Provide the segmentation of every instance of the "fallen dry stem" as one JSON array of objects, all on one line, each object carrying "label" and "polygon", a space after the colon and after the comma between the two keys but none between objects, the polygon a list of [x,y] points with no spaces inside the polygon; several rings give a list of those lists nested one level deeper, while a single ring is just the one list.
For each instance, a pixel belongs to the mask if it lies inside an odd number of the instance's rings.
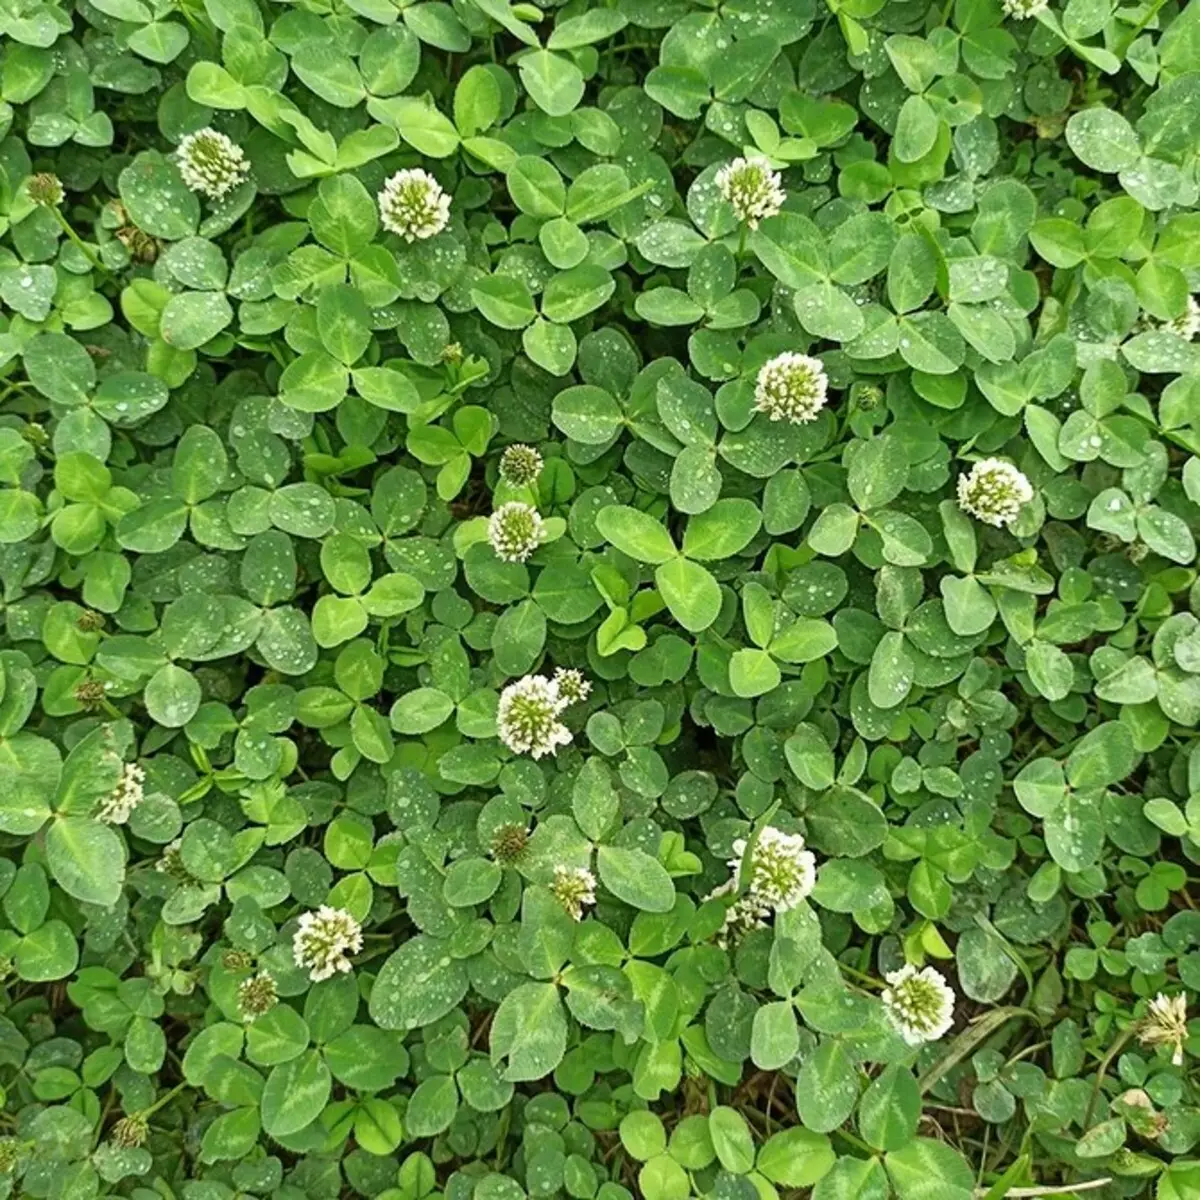
[{"label": "fallen dry stem", "polygon": [[[1044,1187],[1039,1186],[1014,1188],[1004,1193],[1005,1200],[1027,1200],[1031,1198],[1054,1196],[1065,1196],[1101,1188],[1112,1182],[1111,1176],[1069,1185]],[[979,1198],[990,1194],[991,1188],[978,1188],[974,1194]]]}]

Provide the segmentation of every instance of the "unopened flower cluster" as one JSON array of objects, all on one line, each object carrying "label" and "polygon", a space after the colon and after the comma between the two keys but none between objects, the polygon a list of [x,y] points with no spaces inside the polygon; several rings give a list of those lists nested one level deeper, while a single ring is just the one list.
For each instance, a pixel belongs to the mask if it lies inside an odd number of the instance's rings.
[{"label": "unopened flower cluster", "polygon": [[965,512],[983,522],[996,527],[1006,527],[1016,519],[1023,505],[1033,499],[1033,490],[1027,477],[1012,464],[998,458],[988,458],[974,464],[969,472],[959,476],[957,487],[959,505]]},{"label": "unopened flower cluster", "polygon": [[359,952],[362,946],[361,926],[353,916],[343,909],[323,905],[315,912],[308,912],[301,916],[293,938],[293,957],[296,965],[308,972],[311,980],[317,982],[351,970],[351,964],[347,955]]},{"label": "unopened flower cluster", "polygon": [[1166,1047],[1171,1049],[1173,1065],[1181,1066],[1184,1060],[1183,1045],[1189,1034],[1186,994],[1181,993],[1171,996],[1160,993],[1149,1002],[1147,1015],[1138,1032],[1139,1042],[1149,1047]]},{"label": "unopened flower cluster", "polygon": [[441,232],[449,222],[451,199],[432,175],[420,168],[399,170],[387,180],[378,196],[378,204],[382,223],[385,229],[402,237],[409,243],[430,238]]},{"label": "unopened flower cluster", "polygon": [[558,692],[560,699],[567,705],[583,702],[590,694],[593,687],[580,670],[573,668],[558,668],[555,672],[553,682]]},{"label": "unopened flower cluster", "polygon": [[497,728],[500,739],[513,753],[528,753],[535,759],[555,753],[559,745],[567,745],[572,739],[571,732],[558,718],[569,705],[585,700],[592,687],[578,670],[560,668],[552,680],[537,674],[526,676],[505,688],[501,694],[497,711]]},{"label": "unopened flower cluster", "polygon": [[191,875],[183,861],[182,852],[182,837],[172,840],[163,847],[154,868],[159,872],[181,881],[188,879]]},{"label": "unopened flower cluster", "polygon": [[65,194],[61,180],[53,173],[41,172],[31,176],[27,183],[27,194],[33,203],[42,207],[53,208],[62,204]]},{"label": "unopened flower cluster", "polygon": [[[772,826],[766,826],[760,832],[752,850],[746,891],[729,906],[718,941],[725,944],[753,929],[763,927],[773,914],[794,909],[811,893],[816,881],[816,861],[801,835],[787,833]],[[748,844],[745,839],[737,839],[732,845],[733,855],[727,862],[733,873],[727,882],[713,891],[707,899],[737,894]]]},{"label": "unopened flower cluster", "polygon": [[824,407],[827,399],[827,377],[822,362],[818,359],[801,353],[785,352],[766,362],[758,372],[755,390],[755,409],[775,421],[783,420],[799,424],[814,421]]},{"label": "unopened flower cluster", "polygon": [[147,1140],[149,1133],[149,1126],[147,1120],[138,1113],[121,1118],[110,1130],[110,1140],[113,1146],[119,1149],[134,1149],[142,1146]]},{"label": "unopened flower cluster", "polygon": [[542,456],[536,448],[525,444],[517,443],[509,446],[504,450],[499,463],[499,473],[502,480],[512,486],[526,486],[534,482],[540,474],[544,464]]},{"label": "unopened flower cluster", "polygon": [[238,999],[239,1011],[243,1019],[249,1021],[269,1011],[277,1002],[277,986],[274,978],[268,971],[261,971],[240,983],[238,990]]},{"label": "unopened flower cluster", "polygon": [[550,890],[557,900],[573,919],[577,921],[581,920],[584,907],[594,904],[596,879],[588,868],[571,868],[560,865],[555,868],[554,878]]},{"label": "unopened flower cluster", "polygon": [[180,174],[188,187],[213,199],[220,199],[240,184],[249,173],[249,164],[242,149],[227,136],[211,128],[207,127],[183,137],[177,149],[176,159]]},{"label": "unopened flower cluster", "polygon": [[910,963],[886,975],[887,987],[881,995],[884,1007],[891,1021],[906,1042],[914,1046],[940,1039],[952,1027],[956,995],[942,975],[933,967],[917,968]]},{"label": "unopened flower cluster", "polygon": [[715,183],[720,196],[730,204],[738,220],[755,230],[761,221],[773,216],[781,210],[787,195],[781,185],[781,178],[765,159],[739,157],[726,165],[717,174]]},{"label": "unopened flower cluster", "polygon": [[101,801],[96,816],[101,822],[109,824],[124,824],[144,798],[145,770],[136,763],[126,763],[120,780],[112,792]]},{"label": "unopened flower cluster", "polygon": [[519,501],[510,501],[500,506],[491,516],[488,523],[488,540],[497,557],[508,562],[525,562],[541,544],[545,537],[545,523],[535,507]]},{"label": "unopened flower cluster", "polygon": [[528,846],[529,832],[525,825],[511,822],[500,826],[493,834],[490,847],[493,857],[503,865],[511,865],[520,859]]}]

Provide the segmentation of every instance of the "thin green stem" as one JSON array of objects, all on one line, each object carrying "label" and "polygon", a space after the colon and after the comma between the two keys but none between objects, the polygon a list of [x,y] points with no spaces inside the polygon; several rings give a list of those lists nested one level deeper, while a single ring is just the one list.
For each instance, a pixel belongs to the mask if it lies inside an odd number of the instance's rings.
[{"label": "thin green stem", "polygon": [[1155,0],[1145,15],[1121,43],[1117,52],[1119,58],[1123,59],[1132,45],[1164,6],[1166,0]]},{"label": "thin green stem", "polygon": [[835,1132],[837,1136],[851,1145],[872,1157],[876,1157],[877,1151],[862,1139],[845,1129],[840,1129]]},{"label": "thin green stem", "polygon": [[884,985],[877,978],[871,975],[860,971],[844,963],[838,962],[839,968],[842,972],[871,987],[878,989]]},{"label": "thin green stem", "polygon": [[185,1079],[155,1101],[151,1106],[141,1111],[138,1115],[144,1118],[148,1118],[162,1108],[190,1085]]},{"label": "thin green stem", "polygon": [[1091,1125],[1091,1121],[1108,1067],[1134,1035],[1136,1026],[1129,1026],[1116,1040],[1100,1062],[1096,1074],[1081,1128],[1085,1133]]},{"label": "thin green stem", "polygon": [[52,207],[52,211],[60,226],[69,239],[95,269],[112,278],[111,272],[100,260],[93,251],[80,237],[60,209]]}]

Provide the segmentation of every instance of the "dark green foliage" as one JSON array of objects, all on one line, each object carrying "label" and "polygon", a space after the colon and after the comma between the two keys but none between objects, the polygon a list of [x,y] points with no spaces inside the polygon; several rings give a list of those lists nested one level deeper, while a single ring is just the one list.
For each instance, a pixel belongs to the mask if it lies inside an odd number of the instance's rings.
[{"label": "dark green foliage", "polygon": [[496,0],[6,0],[0,22],[0,1194],[40,1198],[579,1200],[970,1200],[974,1197],[1200,1198],[1200,1109],[1187,1010],[1200,986],[1200,581],[1200,3],[1092,0],[571,0],[555,7]]}]

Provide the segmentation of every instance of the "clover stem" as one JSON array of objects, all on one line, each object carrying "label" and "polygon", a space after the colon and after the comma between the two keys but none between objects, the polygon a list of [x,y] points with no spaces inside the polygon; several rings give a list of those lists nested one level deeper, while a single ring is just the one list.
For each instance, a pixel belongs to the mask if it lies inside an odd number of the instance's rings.
[{"label": "clover stem", "polygon": [[1164,6],[1166,0],[1156,0],[1139,22],[1127,36],[1120,48],[1119,57],[1123,59],[1131,46]]},{"label": "clover stem", "polygon": [[856,1135],[844,1129],[838,1129],[836,1135],[856,1148],[865,1152],[872,1157],[876,1156],[876,1151],[867,1143]]},{"label": "clover stem", "polygon": [[1090,1124],[1092,1117],[1108,1067],[1134,1035],[1136,1031],[1136,1025],[1132,1025],[1121,1033],[1099,1063],[1081,1129],[1086,1132]]},{"label": "clover stem", "polygon": [[[1054,1196],[1072,1196],[1078,1192],[1098,1189],[1106,1186],[1114,1181],[1108,1176],[1063,1186],[1039,1186],[1009,1189],[1005,1194],[1011,1200],[1018,1198],[1032,1198]],[[985,1188],[976,1191],[977,1196],[985,1197],[990,1193]]]},{"label": "clover stem", "polygon": [[187,1087],[189,1086],[187,1080],[184,1080],[162,1096],[147,1108],[141,1111],[138,1115],[143,1118],[147,1118],[162,1108]]},{"label": "clover stem", "polygon": [[53,207],[52,211],[60,226],[69,239],[90,263],[95,268],[111,278],[111,274],[95,254],[90,247],[85,244],[61,210]]},{"label": "clover stem", "polygon": [[862,972],[841,962],[838,963],[839,968],[842,972],[851,976],[857,980],[865,984],[875,988],[879,988],[883,986],[879,980],[873,976]]}]

